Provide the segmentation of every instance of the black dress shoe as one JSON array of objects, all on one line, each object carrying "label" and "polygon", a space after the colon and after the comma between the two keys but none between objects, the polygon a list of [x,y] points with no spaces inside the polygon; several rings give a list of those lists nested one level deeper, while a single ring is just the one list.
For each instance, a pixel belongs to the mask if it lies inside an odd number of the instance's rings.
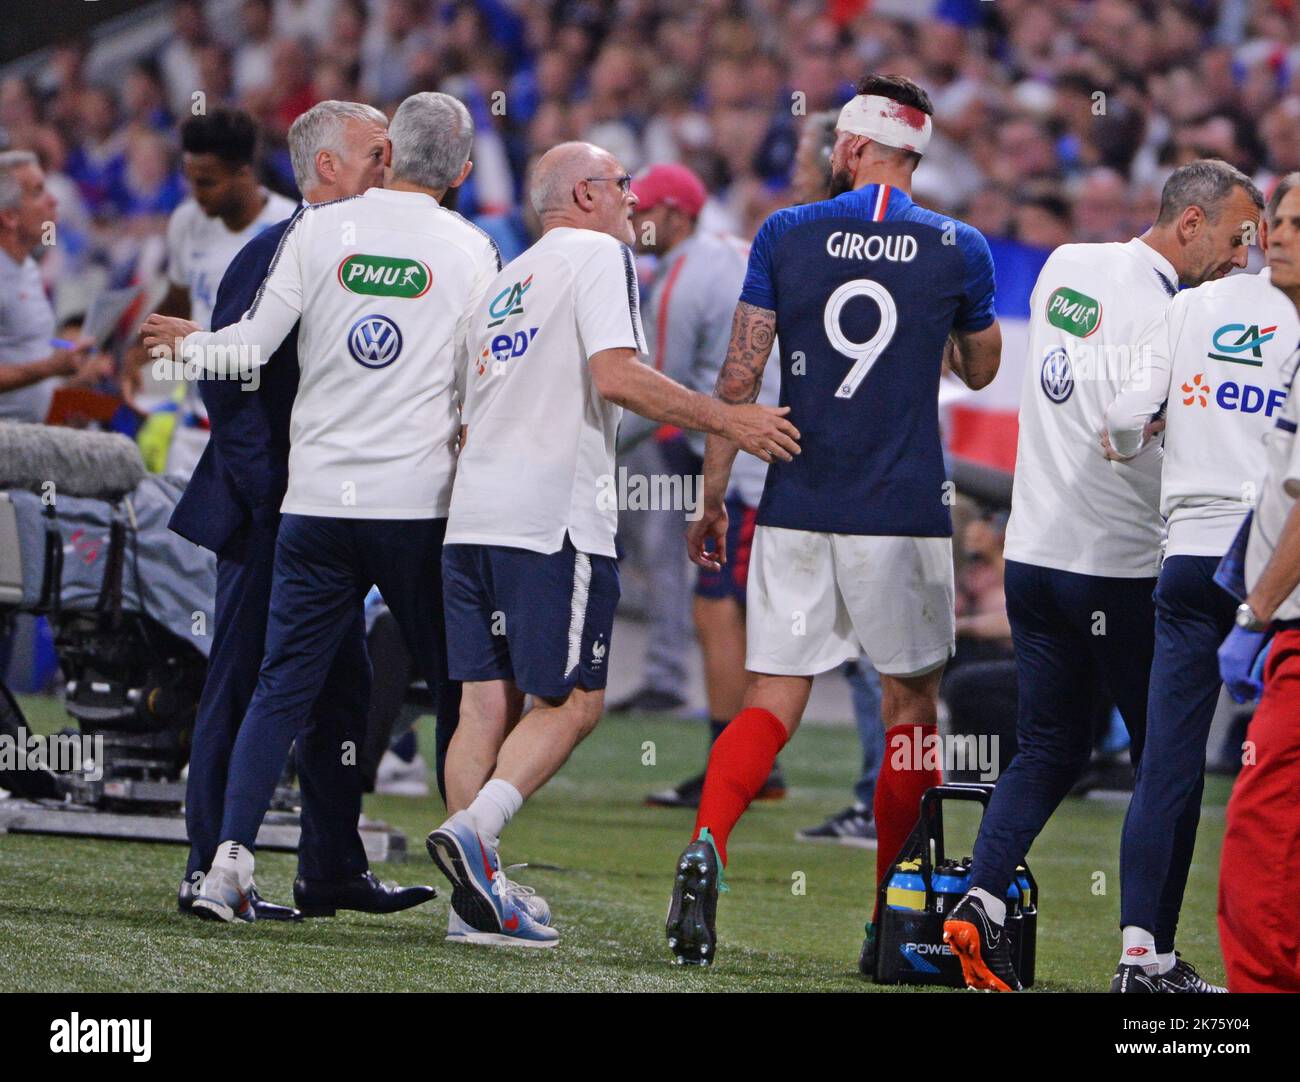
[{"label": "black dress shoe", "polygon": [[[262,920],[288,922],[300,922],[304,915],[297,909],[268,901],[262,897],[254,885],[250,891],[250,900],[256,920]],[[178,891],[177,902],[178,911],[184,914],[191,913],[196,890],[190,879],[184,879]]]},{"label": "black dress shoe", "polygon": [[290,906],[274,903],[263,898],[254,885],[250,891],[250,898],[253,910],[258,921],[269,921],[300,922],[305,915],[298,909]]},{"label": "black dress shoe", "polygon": [[337,910],[344,909],[372,913],[392,913],[407,909],[431,900],[437,896],[436,888],[428,886],[401,887],[380,882],[370,870],[354,877],[343,880],[310,880],[299,877],[294,880],[293,890],[295,903],[306,917],[320,917],[333,916]]}]

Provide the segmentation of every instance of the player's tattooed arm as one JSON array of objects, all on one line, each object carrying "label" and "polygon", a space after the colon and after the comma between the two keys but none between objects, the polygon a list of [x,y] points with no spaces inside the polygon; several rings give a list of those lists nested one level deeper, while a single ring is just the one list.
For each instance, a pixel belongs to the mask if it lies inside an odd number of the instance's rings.
[{"label": "player's tattooed arm", "polygon": [[[775,312],[740,301],[737,306],[733,318],[732,333],[727,354],[715,385],[714,398],[731,406],[753,404],[761,388],[763,372],[775,340]],[[735,458],[740,448],[736,442],[722,435],[711,435],[707,438],[703,469],[705,515],[717,515],[723,507]],[[769,455],[759,455],[766,461],[772,461]],[[725,514],[721,520],[725,524]]]},{"label": "player's tattooed arm", "polygon": [[[714,398],[732,411],[753,410],[761,387],[763,371],[775,341],[775,312],[740,301],[734,314],[731,341],[714,390]],[[688,554],[695,564],[717,571],[727,560],[726,538],[728,521],[725,500],[733,464],[742,444],[728,434],[717,433],[708,435],[703,466],[703,498],[698,517],[692,521],[687,531]],[[768,462],[790,458],[798,449],[792,442],[764,447],[745,441],[745,449]],[[798,440],[798,431],[790,424],[788,435]],[[788,412],[788,407],[782,407],[781,413]]]},{"label": "player's tattooed arm", "polygon": [[737,304],[733,320],[732,333],[727,355],[715,386],[715,396],[730,404],[752,403],[756,400],[761,387],[763,372],[775,340],[775,312],[743,302]]}]

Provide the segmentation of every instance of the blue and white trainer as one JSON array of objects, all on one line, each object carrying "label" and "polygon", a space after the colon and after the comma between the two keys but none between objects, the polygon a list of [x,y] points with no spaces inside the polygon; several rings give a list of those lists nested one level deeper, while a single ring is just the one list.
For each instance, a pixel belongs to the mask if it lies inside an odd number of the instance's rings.
[{"label": "blue and white trainer", "polygon": [[[502,946],[553,947],[560,937],[558,931],[535,920],[526,901],[525,889],[511,882],[502,872],[495,844],[478,833],[465,813],[459,811],[427,837],[426,846],[430,856],[452,885],[451,909],[453,919],[449,919],[448,940]],[[549,921],[549,907],[543,911]]]},{"label": "blue and white trainer", "polygon": [[[551,922],[551,912],[548,902],[532,888],[505,878],[505,890],[514,897],[518,903],[522,904],[536,923],[548,927]],[[505,872],[528,867],[527,863],[517,863],[505,867],[498,875],[499,879],[505,877]]]},{"label": "blue and white trainer", "polygon": [[[558,941],[558,933],[553,929],[531,922],[531,927],[535,933],[554,933],[553,938],[544,939],[521,935],[519,930],[513,933],[491,932],[482,932],[475,929],[459,916],[453,905],[448,910],[448,925],[445,940],[451,943],[465,943],[477,945],[495,946],[554,947]],[[523,921],[531,921],[525,915]]]},{"label": "blue and white trainer", "polygon": [[[549,927],[551,917],[549,905],[534,889],[505,878],[506,871],[527,867],[526,863],[509,865],[497,873],[496,883],[504,880],[504,889],[525,909],[536,924]],[[450,942],[461,942],[491,945],[502,945],[501,937],[493,933],[479,933],[458,915],[454,907],[449,907],[446,940]]]}]

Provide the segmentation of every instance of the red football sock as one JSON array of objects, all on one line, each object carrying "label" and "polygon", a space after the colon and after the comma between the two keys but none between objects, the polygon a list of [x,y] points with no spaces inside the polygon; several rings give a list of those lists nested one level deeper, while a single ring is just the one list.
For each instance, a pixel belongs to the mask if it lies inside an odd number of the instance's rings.
[{"label": "red football sock", "polygon": [[941,783],[941,770],[920,768],[925,761],[926,738],[937,736],[937,725],[918,725],[906,723],[886,730],[884,755],[876,785],[873,811],[878,835],[877,854],[877,888],[889,871],[898,853],[919,818],[920,800],[926,789]]},{"label": "red football sock", "polygon": [[727,861],[726,846],[730,831],[764,784],[781,749],[788,740],[788,733],[779,719],[769,711],[756,707],[749,707],[742,710],[725,728],[714,743],[709,758],[703,790],[696,820],[694,837],[698,838],[701,828],[708,828],[724,865]]}]

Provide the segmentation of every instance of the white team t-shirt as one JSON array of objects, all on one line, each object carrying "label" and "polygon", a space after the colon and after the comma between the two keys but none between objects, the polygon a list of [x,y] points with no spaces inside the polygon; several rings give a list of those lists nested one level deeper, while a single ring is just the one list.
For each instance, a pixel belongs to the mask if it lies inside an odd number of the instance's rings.
[{"label": "white team t-shirt", "polygon": [[[211,328],[211,319],[219,285],[230,263],[247,243],[267,228],[288,218],[296,208],[294,201],[265,190],[266,201],[261,211],[249,225],[237,232],[231,231],[220,218],[209,218],[191,198],[178,206],[169,219],[167,233],[168,277],[171,283],[188,289],[191,303],[190,318],[206,330]],[[189,478],[208,441],[207,428],[182,423],[175,429],[167,460],[166,472]],[[138,402],[152,408],[166,404],[175,398],[178,387],[177,381],[154,379],[151,366],[143,368]],[[184,412],[199,417],[207,417],[196,384],[184,387]]]},{"label": "white team t-shirt", "polygon": [[1173,266],[1139,238],[1125,243],[1067,244],[1054,251],[1043,266],[1031,297],[1028,362],[1021,394],[1017,456],[1005,549],[1006,559],[1081,574],[1121,578],[1154,577],[1158,571],[1163,524],[1159,510],[1160,464],[1158,447],[1153,444],[1126,463],[1106,460],[1099,441],[1107,410],[1158,328],[1178,285]]},{"label": "white team t-shirt", "polygon": [[1264,442],[1286,399],[1281,370],[1300,339],[1300,317],[1290,299],[1273,285],[1268,269],[1256,274],[1236,274],[1179,293],[1169,306],[1149,355],[1106,413],[1113,447],[1122,454],[1131,454],[1139,448],[1143,427],[1167,401],[1166,427],[1160,441],[1163,449],[1161,510],[1169,522],[1166,555],[1221,556],[1229,549],[1244,517],[1255,502],[1265,467]]},{"label": "white team t-shirt", "polygon": [[[1300,445],[1295,437],[1300,423],[1300,396],[1290,393],[1265,440],[1267,470],[1262,482],[1248,540],[1245,565],[1245,579],[1248,591],[1256,585],[1279,540],[1283,527],[1300,492]],[[1275,620],[1300,620],[1300,589],[1297,589],[1279,605],[1274,615]],[[1290,392],[1300,358],[1300,349],[1288,358],[1283,367],[1283,385]]]},{"label": "white team t-shirt", "polygon": [[493,279],[474,318],[464,417],[468,430],[453,489],[446,542],[499,545],[549,554],[562,549],[566,533],[577,550],[596,555],[616,556],[615,436],[623,410],[598,394],[586,362],[607,348],[628,348],[645,353],[635,268],[630,249],[609,235],[561,226],[550,231]]},{"label": "white team t-shirt", "polygon": [[211,316],[220,282],[233,259],[247,243],[267,228],[291,216],[297,205],[283,196],[266,190],[266,202],[262,210],[252,222],[239,232],[232,232],[220,218],[208,218],[193,199],[184,201],[172,214],[167,229],[168,276],[172,284],[188,289],[191,302],[191,319],[206,330],[211,328]]},{"label": "white team t-shirt", "polygon": [[299,385],[291,416],[288,488],[281,508],[285,513],[338,518],[409,519],[439,518],[447,514],[460,420],[458,399],[469,357],[468,337],[472,315],[500,264],[496,246],[484,232],[423,193],[371,189],[361,196],[305,207],[285,233],[253,305],[241,321],[215,332],[198,332],[187,337],[184,349],[217,361],[218,347],[242,349],[264,364],[298,322]]}]

